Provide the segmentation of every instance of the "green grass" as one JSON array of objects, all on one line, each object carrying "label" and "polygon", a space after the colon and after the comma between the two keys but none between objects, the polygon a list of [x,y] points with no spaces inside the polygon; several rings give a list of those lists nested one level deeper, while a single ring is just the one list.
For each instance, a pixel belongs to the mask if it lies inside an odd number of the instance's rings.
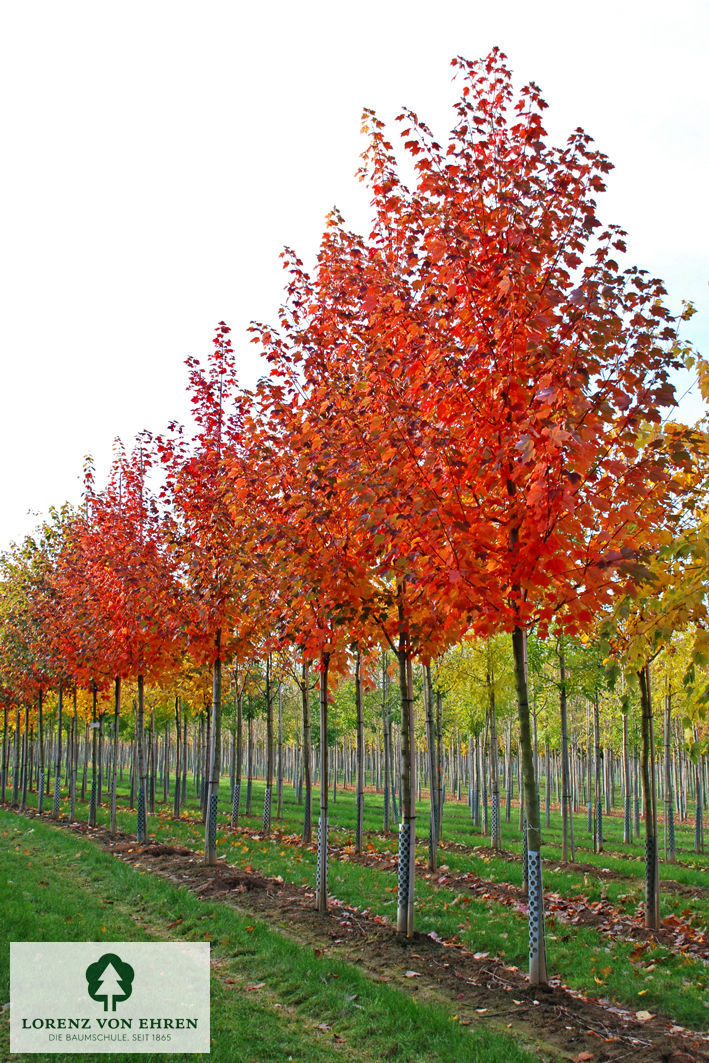
[{"label": "green grass", "polygon": [[[392,985],[375,982],[353,965],[315,954],[259,920],[243,915],[223,903],[200,900],[189,892],[119,861],[85,838],[71,835],[53,825],[0,810],[0,882],[6,883],[0,908],[4,946],[0,964],[0,999],[9,1000],[9,940],[212,940],[212,1050],[209,1058],[216,1063],[265,1063],[295,1060],[305,1063],[329,1063],[334,1059],[405,1063],[428,1060],[453,1063],[460,1060],[524,1063],[533,1059],[504,1034],[457,1025],[447,1007],[416,999]],[[7,1058],[9,1047],[9,1012],[4,1009],[0,1029],[0,1058]],[[58,1055],[34,1055],[11,1058],[54,1062]],[[263,983],[263,989],[246,994],[246,985]],[[135,1056],[116,1054],[111,1057],[121,1061]],[[106,1057],[90,1054],[82,1057],[91,1061]],[[179,917],[178,927],[167,927]]]},{"label": "green grass", "polygon": [[[548,920],[549,972],[578,991],[611,1000],[626,1007],[662,1011],[685,1026],[706,1028],[709,971],[705,963],[651,943],[638,957],[633,944],[586,927],[570,926],[550,913]],[[483,951],[523,970],[527,963],[527,928],[525,915],[490,898],[475,897],[451,884],[417,883],[416,929],[460,941],[474,951]],[[642,901],[642,861],[640,840],[627,847],[627,857],[578,849],[576,860],[627,875],[625,879],[611,879],[560,867],[560,816],[554,811],[550,827],[544,830],[545,889],[569,898],[584,898],[590,903],[607,898],[623,915],[634,915]],[[315,875],[315,853],[272,837],[259,839],[242,832],[232,833],[221,829],[218,842],[219,851],[229,862],[312,886]],[[472,872],[489,881],[522,884],[521,862],[503,859],[484,849],[486,841],[473,826],[466,804],[447,801],[444,816],[444,846],[457,843],[484,847],[479,853],[443,847],[440,856],[441,871]],[[395,918],[396,880],[393,872],[334,859],[330,863],[329,892],[346,903],[391,919]],[[149,818],[149,831],[162,840],[201,849],[204,833],[190,780],[186,817],[176,823],[165,808]],[[689,853],[692,829],[684,823],[676,829],[681,863],[663,866],[660,874],[689,885],[707,886],[706,855]],[[331,843],[352,844],[356,812],[352,792],[339,789],[336,802],[330,806]],[[701,930],[709,919],[709,897],[687,898],[664,889],[661,900],[663,917],[682,912]],[[287,833],[300,834],[303,808],[296,804],[291,787],[284,787],[284,819],[273,826]],[[382,826],[382,795],[365,794],[365,829],[376,833]],[[604,832],[608,850],[622,851],[622,818],[606,815]],[[263,782],[255,781],[251,816],[239,819],[250,830],[260,830]],[[515,809],[510,823],[503,823],[503,845],[509,852],[522,853]],[[377,852],[396,853],[396,837],[373,833],[366,840]],[[128,810],[123,792],[118,825],[127,832],[135,830],[135,813]],[[589,846],[585,813],[574,816],[577,844]],[[227,780],[222,781],[220,824],[228,822],[229,797]],[[419,803],[419,831],[423,833],[427,823],[426,801]],[[419,845],[418,857],[425,862],[426,845]],[[107,823],[107,809],[101,808],[98,821]],[[315,794],[314,819],[319,811]],[[85,818],[85,805],[78,813]]]}]

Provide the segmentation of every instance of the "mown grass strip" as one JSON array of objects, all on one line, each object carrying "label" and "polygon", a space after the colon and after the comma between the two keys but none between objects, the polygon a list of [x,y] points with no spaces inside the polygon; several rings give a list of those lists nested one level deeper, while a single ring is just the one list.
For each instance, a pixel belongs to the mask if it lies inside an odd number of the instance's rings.
[{"label": "mown grass strip", "polygon": [[[577,991],[636,1010],[660,1011],[689,1028],[705,1029],[709,1015],[709,968],[705,963],[652,943],[637,957],[634,943],[609,937],[592,928],[565,924],[551,916],[548,922],[550,972]],[[460,941],[473,951],[489,952],[507,964],[525,970],[527,961],[527,929],[525,916],[495,901],[471,896],[454,886],[417,882],[417,929]],[[286,845],[273,838],[255,839],[239,832],[232,834],[221,830],[217,849],[229,862],[298,883],[314,884],[315,856],[311,851]],[[391,920],[395,913],[396,880],[395,873],[332,859],[330,867],[330,892],[347,904],[368,909]],[[190,802],[187,812],[191,819],[173,820],[166,809],[150,819],[150,831],[163,841],[201,849],[203,832],[196,807]],[[472,870],[500,881],[521,883],[521,866],[507,861],[475,857],[453,850],[443,852],[442,860],[455,870]],[[608,880],[586,876],[583,885],[578,873],[551,872],[545,873],[545,885],[571,897],[582,893],[593,900],[612,888]],[[641,884],[622,880],[613,884],[625,898],[620,907],[633,912],[641,898]],[[352,792],[340,790],[337,803],[337,821],[355,817]],[[281,829],[296,828],[301,809],[287,795]],[[259,826],[258,809],[263,784],[254,784],[253,817],[246,821],[252,829]],[[674,897],[671,908],[663,897],[664,912],[695,907],[695,900]],[[134,830],[135,814],[123,809],[119,814],[121,829]],[[608,866],[602,854],[596,855],[599,866]],[[107,823],[107,810],[101,809],[99,819]],[[381,843],[394,852],[395,840]],[[225,779],[223,808],[228,807]],[[704,902],[696,902],[698,912]]]},{"label": "mown grass strip", "polygon": [[[40,821],[0,811],[0,882],[7,882],[0,903],[3,940],[91,940],[210,939],[212,943],[212,1052],[209,1058],[216,1063],[281,1063],[290,1059],[306,1063],[355,1060],[400,1063],[426,1060],[455,1063],[459,1060],[528,1063],[533,1058],[508,1037],[482,1028],[474,1030],[453,1023],[449,1009],[414,999],[392,985],[376,983],[352,965],[314,954],[260,921],[214,901],[203,901],[189,892],[119,861],[92,842]],[[4,1003],[9,998],[9,947],[6,943],[0,965],[0,995]],[[9,1014],[5,1009],[0,1030],[0,1055],[7,1058],[9,1046]],[[17,1056],[12,1059],[53,1063],[57,1056]],[[246,985],[263,983],[263,989],[245,993]],[[121,1061],[134,1056],[118,1054],[112,1057]],[[105,1057],[92,1054],[82,1057],[91,1060]]]}]

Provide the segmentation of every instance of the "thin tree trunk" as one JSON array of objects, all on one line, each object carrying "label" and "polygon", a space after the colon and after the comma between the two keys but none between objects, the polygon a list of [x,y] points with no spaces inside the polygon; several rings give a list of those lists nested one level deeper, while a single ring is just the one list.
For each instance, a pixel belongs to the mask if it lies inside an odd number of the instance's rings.
[{"label": "thin tree trunk", "polygon": [[541,828],[538,791],[531,735],[526,662],[526,632],[517,625],[512,634],[520,732],[525,804],[528,872],[529,938],[529,980],[532,985],[546,984],[547,980],[541,845]]},{"label": "thin tree trunk", "polygon": [[282,703],[282,684],[279,680],[278,693],[278,732],[277,755],[277,810],[276,817],[279,821],[282,819],[283,807],[283,726]]},{"label": "thin tree trunk", "polygon": [[113,738],[113,757],[111,783],[110,812],[110,832],[115,834],[117,827],[117,814],[116,810],[117,798],[117,779],[119,748],[119,737],[121,694],[121,678],[116,675],[114,689],[114,715]]},{"label": "thin tree trunk", "polygon": [[324,913],[328,911],[328,801],[329,797],[328,774],[328,677],[330,653],[322,653],[320,663],[320,737],[319,741],[320,781],[320,814],[318,826],[318,842],[316,880],[316,904],[319,912]]},{"label": "thin tree trunk", "polygon": [[573,813],[570,777],[568,727],[567,699],[565,661],[563,645],[563,636],[559,636],[558,647],[560,678],[559,694],[560,700],[561,734],[562,806],[562,862],[566,863],[569,859],[574,860],[573,827]]},{"label": "thin tree trunk", "polygon": [[238,827],[241,798],[242,771],[243,751],[243,689],[238,686],[238,669],[235,674],[235,688],[237,712],[235,757],[234,770],[234,784],[232,798],[231,829]]},{"label": "thin tree trunk", "polygon": [[491,796],[492,801],[491,822],[491,848],[496,849],[500,848],[502,843],[500,805],[497,725],[494,678],[494,674],[490,666],[488,684],[489,706],[490,762]]},{"label": "thin tree trunk", "polygon": [[665,832],[665,856],[669,863],[676,863],[676,857],[673,789],[671,752],[671,695],[668,691],[665,695],[664,704],[665,711],[664,728],[664,780]]},{"label": "thin tree trunk", "polygon": [[221,648],[221,630],[217,630],[215,641],[215,654],[212,671],[212,704],[208,778],[206,798],[205,836],[204,849],[204,862],[207,866],[216,864],[217,858],[216,841],[219,787],[221,763],[221,691],[222,671]]},{"label": "thin tree trunk", "polygon": [[[57,736],[55,748],[55,765],[54,788],[52,815],[54,819],[58,819],[60,810],[61,772],[62,740],[63,710],[63,692],[61,683],[58,688],[57,731]],[[5,761],[4,742],[3,745],[3,792],[2,797],[4,801],[4,783]]]},{"label": "thin tree trunk", "polygon": [[91,758],[92,767],[91,784],[88,825],[95,828],[97,819],[98,785],[98,732],[99,724],[97,718],[97,685],[94,679],[92,686]]},{"label": "thin tree trunk", "polygon": [[309,671],[308,664],[304,659],[302,667],[302,682],[301,686],[302,698],[303,728],[303,768],[305,789],[303,839],[304,843],[309,844],[312,839],[312,751],[309,678]]},{"label": "thin tree trunk", "polygon": [[138,786],[137,831],[137,840],[140,845],[147,840],[147,815],[146,811],[147,793],[147,770],[145,752],[144,705],[144,678],[142,674],[137,677],[138,696],[136,736]]},{"label": "thin tree trunk", "polygon": [[624,817],[623,834],[623,844],[630,844],[632,833],[632,804],[628,737],[628,715],[626,711],[622,715],[622,740],[623,774]]},{"label": "thin tree trunk", "polygon": [[430,816],[428,866],[429,870],[437,870],[438,841],[437,780],[436,749],[436,740],[433,701],[434,697],[430,664],[426,664],[424,668],[424,694],[426,718],[426,728],[429,768],[430,800]]},{"label": "thin tree trunk", "polygon": [[392,785],[391,738],[391,725],[388,701],[388,684],[387,655],[385,650],[382,655],[382,713],[384,760],[384,816],[383,829],[387,834],[390,830],[390,793]]},{"label": "thin tree trunk", "polygon": [[266,765],[266,783],[265,787],[262,830],[265,835],[271,834],[271,811],[274,765],[273,720],[273,709],[271,671],[271,657],[269,653],[266,664]]},{"label": "thin tree trunk", "polygon": [[409,938],[413,935],[415,850],[415,796],[416,792],[415,761],[413,754],[413,738],[414,734],[412,669],[408,638],[404,627],[403,588],[399,587],[399,626],[400,630],[398,650],[399,680],[401,703],[401,803],[402,819],[399,838],[399,857],[397,931]]},{"label": "thin tree trunk", "polygon": [[641,697],[641,775],[644,810],[645,834],[645,926],[656,931],[659,926],[659,867],[658,860],[654,749],[652,707],[649,666],[647,663],[638,673]]},{"label": "thin tree trunk", "polygon": [[45,772],[44,761],[44,740],[43,717],[43,692],[40,687],[38,698],[38,763],[39,767],[38,782],[37,805],[38,814],[43,814],[44,798],[44,776]]},{"label": "thin tree trunk", "polygon": [[355,852],[359,854],[362,850],[363,819],[364,809],[364,730],[361,681],[361,658],[359,646],[356,650],[355,671],[356,724],[357,728],[356,739],[356,815]]},{"label": "thin tree trunk", "polygon": [[180,714],[180,701],[179,696],[175,696],[174,710],[175,714],[176,738],[175,787],[173,801],[173,818],[178,819],[180,815],[181,781],[181,775],[185,772],[186,768],[182,752],[182,732]]}]

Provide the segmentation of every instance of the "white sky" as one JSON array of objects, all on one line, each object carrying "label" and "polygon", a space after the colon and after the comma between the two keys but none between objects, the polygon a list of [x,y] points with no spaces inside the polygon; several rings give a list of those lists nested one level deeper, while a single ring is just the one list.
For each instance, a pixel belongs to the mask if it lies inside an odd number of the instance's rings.
[{"label": "white sky", "polygon": [[631,259],[666,279],[674,305],[690,297],[700,308],[686,335],[709,352],[709,107],[709,5],[703,0],[597,0],[592,3],[430,0],[274,3],[61,0],[6,0],[0,7],[0,300],[0,454],[0,548],[29,531],[49,505],[78,497],[83,455],[92,452],[102,478],[116,434],[127,443],[144,426],[159,430],[172,418],[186,418],[183,358],[208,351],[215,324],[223,318],[233,327],[247,383],[259,374],[244,334],[250,319],[274,320],[284,284],[278,251],[288,243],[309,261],[317,247],[325,214],[335,203],[356,228],[366,226],[366,196],[354,177],[363,143],[359,131],[362,106],[372,106],[387,120],[408,104],[443,137],[451,125],[450,59],[458,53],[474,59],[501,45],[519,83],[535,79],[550,104],[546,124],[559,140],[581,124],[616,165],[599,213],[629,230]]}]

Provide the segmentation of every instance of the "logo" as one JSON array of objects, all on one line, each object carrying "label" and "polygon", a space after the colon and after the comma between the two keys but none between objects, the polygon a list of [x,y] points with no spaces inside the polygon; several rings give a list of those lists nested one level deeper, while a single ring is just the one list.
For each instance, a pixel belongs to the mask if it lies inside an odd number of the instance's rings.
[{"label": "logo", "polygon": [[156,1059],[159,1052],[186,1059],[185,1054],[210,1052],[210,951],[208,942],[144,942],[104,941],[100,942],[11,942],[10,947],[10,1049],[12,1053],[55,1053],[63,1059],[70,1059],[72,1053],[123,1053],[122,1058],[143,1052]]},{"label": "logo", "polygon": [[116,1003],[129,999],[132,993],[132,985],[134,977],[134,969],[114,953],[106,953],[86,969],[85,975],[88,985],[89,996],[96,1001],[103,1001],[105,1011],[116,1011]]}]

